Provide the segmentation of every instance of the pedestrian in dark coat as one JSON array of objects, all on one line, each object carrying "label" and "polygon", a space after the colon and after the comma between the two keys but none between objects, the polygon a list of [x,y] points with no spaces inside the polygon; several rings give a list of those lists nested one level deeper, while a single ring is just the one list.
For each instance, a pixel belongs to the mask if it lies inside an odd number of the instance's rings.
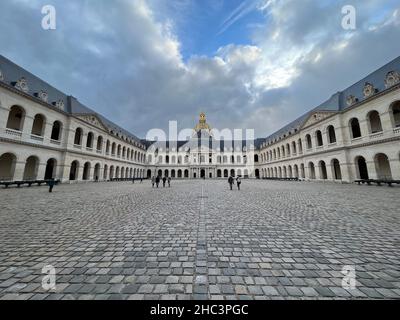
[{"label": "pedestrian in dark coat", "polygon": [[48,181],[49,189],[49,193],[52,193],[53,191],[53,189],[56,184],[55,180],[53,178]]},{"label": "pedestrian in dark coat", "polygon": [[234,179],[231,175],[228,180],[228,182],[230,186],[230,190],[233,190]]},{"label": "pedestrian in dark coat", "polygon": [[165,188],[166,187],[166,183],[167,179],[165,176],[163,179],[163,187]]},{"label": "pedestrian in dark coat", "polygon": [[161,180],[160,176],[157,176],[156,181],[156,185],[158,189],[159,187],[159,185]]},{"label": "pedestrian in dark coat", "polygon": [[237,186],[239,191],[240,191],[241,184],[242,182],[240,177],[239,175],[236,179]]}]

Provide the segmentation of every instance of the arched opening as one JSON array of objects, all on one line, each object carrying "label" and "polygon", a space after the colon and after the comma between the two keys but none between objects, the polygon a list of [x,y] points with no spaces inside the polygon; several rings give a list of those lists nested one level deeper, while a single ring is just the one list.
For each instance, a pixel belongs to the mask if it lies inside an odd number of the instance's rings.
[{"label": "arched opening", "polygon": [[316,142],[318,147],[324,146],[323,145],[323,140],[322,133],[319,129],[317,132],[316,130]]},{"label": "arched opening", "polygon": [[150,179],[152,175],[152,174],[151,170],[147,170],[147,179]]},{"label": "arched opening", "polygon": [[101,152],[103,148],[103,137],[101,136],[99,136],[97,140],[97,145],[96,147],[97,151]]},{"label": "arched opening", "polygon": [[280,166],[278,169],[278,177],[281,178],[282,178],[282,169]]},{"label": "arched opening", "polygon": [[100,164],[96,164],[94,170],[94,177],[95,181],[98,181],[100,178]]},{"label": "arched opening", "polygon": [[110,180],[113,179],[114,179],[115,170],[113,165],[112,167],[111,165],[110,169],[110,173],[109,176]]},{"label": "arched opening", "polygon": [[178,178],[181,179],[182,177],[182,170],[178,170]]},{"label": "arched opening", "polygon": [[294,155],[298,154],[297,153],[296,143],[294,142],[292,142],[292,150]]},{"label": "arched opening", "polygon": [[61,139],[62,126],[61,122],[57,121],[56,120],[53,124],[51,135],[51,140],[58,141],[62,140]]},{"label": "arched opening", "polygon": [[173,170],[171,172],[171,178],[176,178],[176,172],[177,171]]},{"label": "arched opening", "polygon": [[15,155],[10,153],[6,153],[0,156],[0,181],[9,181],[13,180],[15,169],[16,161],[17,159]]},{"label": "arched opening", "polygon": [[379,113],[376,111],[372,111],[367,115],[369,128],[371,134],[378,133],[383,131],[382,126],[381,119]]},{"label": "arched opening", "polygon": [[26,181],[32,180],[36,180],[37,178],[39,163],[39,159],[35,156],[30,156],[26,161],[23,178],[23,180],[28,180]]},{"label": "arched opening", "polygon": [[362,136],[359,121],[357,118],[354,118],[350,120],[351,136],[352,139],[360,138]]},{"label": "arched opening", "polygon": [[307,149],[312,149],[312,140],[310,135],[307,135],[306,137]]},{"label": "arched opening", "polygon": [[9,112],[9,114],[7,122],[7,128],[10,129],[20,131],[24,130],[23,129],[24,120],[25,116],[25,112],[24,109],[18,106],[12,106]]},{"label": "arched opening", "polygon": [[111,152],[113,157],[114,156],[116,155],[116,144],[115,141],[112,145],[112,149],[111,147],[112,151]]},{"label": "arched opening", "polygon": [[165,170],[164,175],[164,176],[168,178],[169,176],[169,170]]},{"label": "arched opening", "polygon": [[[235,177],[236,173],[235,175],[235,170],[233,169],[230,170],[230,175],[233,177]],[[259,175],[259,170],[258,173]]]},{"label": "arched opening", "polygon": [[46,166],[45,175],[45,180],[55,179],[56,178],[56,174],[57,162],[55,159],[49,159],[47,162]]},{"label": "arched opening", "polygon": [[222,170],[218,169],[217,172],[217,178],[222,178]]},{"label": "arched opening", "polygon": [[360,156],[356,158],[357,172],[357,177],[360,179],[367,180],[369,179],[369,175],[366,161],[364,157]]},{"label": "arched opening", "polygon": [[316,179],[315,167],[313,163],[311,161],[308,166],[309,172],[309,179],[314,180]]},{"label": "arched opening", "polygon": [[38,114],[34,117],[31,134],[37,136],[41,137],[44,136],[45,120],[44,116],[40,114]]},{"label": "arched opening", "polygon": [[162,170],[158,170],[158,174],[157,175],[158,177],[162,177]]},{"label": "arched opening", "polygon": [[393,103],[390,108],[390,113],[393,127],[395,128],[399,128],[400,126],[400,101],[397,101]]},{"label": "arched opening", "polygon": [[117,166],[115,172],[115,178],[119,179],[120,177],[120,168],[121,167]]},{"label": "arched opening", "polygon": [[332,144],[337,142],[335,129],[332,125],[327,128],[328,141],[330,145],[331,144]]},{"label": "arched opening", "polygon": [[303,151],[302,140],[300,139],[299,138],[298,143],[299,153],[302,153]]},{"label": "arched opening", "polygon": [[70,175],[69,179],[70,181],[74,181],[77,180],[78,175],[79,163],[78,161],[73,161],[71,165],[70,171]]},{"label": "arched opening", "polygon": [[305,174],[305,165],[303,164],[301,164],[300,168],[301,178],[304,179],[305,179],[306,175]]},{"label": "arched opening", "polygon": [[374,160],[375,162],[376,170],[378,179],[388,180],[392,180],[392,175],[390,163],[388,158],[386,154],[381,153],[376,155]]},{"label": "arched opening", "polygon": [[293,178],[293,170],[291,166],[289,166],[288,169],[288,178]]},{"label": "arched opening", "polygon": [[285,178],[286,180],[287,176],[287,168],[285,167],[283,167],[283,178]]},{"label": "arched opening", "polygon": [[323,180],[327,180],[328,178],[326,164],[324,161],[320,161],[319,165],[320,171],[320,178]]},{"label": "arched opening", "polygon": [[86,162],[84,166],[83,174],[82,178],[85,182],[86,181],[90,179],[90,174],[91,164],[88,162]]},{"label": "arched opening", "polygon": [[184,172],[184,176],[185,178],[189,178],[189,170],[185,170]]},{"label": "arched opening", "polygon": [[121,174],[120,178],[124,179],[125,177],[125,169],[123,166],[121,169]]},{"label": "arched opening", "polygon": [[228,178],[229,176],[229,172],[226,168],[224,171],[224,178]]},{"label": "arched opening", "polygon": [[201,169],[200,176],[202,179],[206,178],[206,171],[203,169]]},{"label": "arched opening", "polygon": [[82,142],[82,138],[83,132],[81,128],[77,128],[75,132],[74,143],[75,145],[80,146],[81,146]]},{"label": "arched opening", "polygon": [[121,155],[122,149],[121,145],[118,145],[117,150],[117,157],[119,157],[120,159]]},{"label": "arched opening", "polygon": [[257,163],[259,162],[259,156],[256,154],[254,157],[254,162]]},{"label": "arched opening", "polygon": [[296,164],[294,167],[294,178],[297,178],[298,180],[299,176],[299,172],[298,167]]},{"label": "arched opening", "polygon": [[342,180],[342,177],[340,164],[339,160],[335,159],[333,159],[331,163],[332,171],[334,179],[335,180]]},{"label": "arched opening", "polygon": [[93,148],[94,134],[91,132],[89,132],[87,137],[87,141],[86,146],[87,148],[91,149]]}]

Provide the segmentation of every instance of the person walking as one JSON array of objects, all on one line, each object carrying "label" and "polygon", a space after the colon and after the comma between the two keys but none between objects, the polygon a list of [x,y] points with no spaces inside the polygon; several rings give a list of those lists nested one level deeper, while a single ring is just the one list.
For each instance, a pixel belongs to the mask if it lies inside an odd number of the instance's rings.
[{"label": "person walking", "polygon": [[241,183],[241,177],[239,176],[237,176],[236,181],[239,192],[240,190],[241,185],[242,181]]},{"label": "person walking", "polygon": [[228,180],[228,182],[230,186],[230,190],[233,190],[234,179],[231,175]]},{"label": "person walking", "polygon": [[163,179],[163,188],[167,187],[166,186],[166,183],[167,179],[165,176]]},{"label": "person walking", "polygon": [[171,177],[169,177],[168,180],[168,186],[170,189],[171,185]]},{"label": "person walking", "polygon": [[152,188],[154,188],[156,180],[154,176],[151,178]]},{"label": "person walking", "polygon": [[157,176],[156,181],[156,185],[158,189],[159,187],[159,185],[161,180],[160,176]]},{"label": "person walking", "polygon": [[53,191],[53,189],[56,183],[54,178],[53,178],[48,181],[49,189],[49,193],[52,193]]}]

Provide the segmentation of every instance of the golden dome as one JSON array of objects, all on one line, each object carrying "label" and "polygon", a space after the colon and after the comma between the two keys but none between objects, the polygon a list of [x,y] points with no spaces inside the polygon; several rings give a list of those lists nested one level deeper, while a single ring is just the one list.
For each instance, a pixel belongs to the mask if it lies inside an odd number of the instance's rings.
[{"label": "golden dome", "polygon": [[206,119],[206,115],[203,111],[200,115],[199,123],[196,125],[195,130],[197,132],[201,131],[202,130],[206,130],[211,131],[211,128],[207,123]]}]

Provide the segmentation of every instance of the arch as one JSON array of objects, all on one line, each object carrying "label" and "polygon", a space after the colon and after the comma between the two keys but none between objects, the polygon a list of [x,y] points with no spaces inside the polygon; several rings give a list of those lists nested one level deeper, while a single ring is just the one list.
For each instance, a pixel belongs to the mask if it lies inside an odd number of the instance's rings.
[{"label": "arch", "polygon": [[14,105],[10,109],[9,113],[6,127],[13,130],[22,131],[23,129],[24,122],[25,118],[25,111],[22,107]]},{"label": "arch", "polygon": [[147,171],[147,179],[151,179],[152,175],[152,173],[150,169],[148,170]]},{"label": "arch", "polygon": [[82,180],[86,181],[90,179],[90,174],[91,166],[90,162],[86,162],[84,165],[83,171]]},{"label": "arch", "polygon": [[125,145],[122,149],[122,157],[125,158],[126,158],[126,149]]},{"label": "arch", "polygon": [[178,170],[177,175],[177,176],[180,180],[182,177],[182,170]]},{"label": "arch", "polygon": [[392,103],[389,109],[392,125],[395,128],[399,128],[400,126],[400,101],[394,101],[396,102]]},{"label": "arch", "polygon": [[45,117],[41,114],[36,114],[34,118],[32,127],[31,134],[36,136],[43,137],[44,135],[45,122]]},{"label": "arch", "polygon": [[319,163],[320,177],[323,180],[327,180],[328,178],[326,164],[324,161],[320,161]]},{"label": "arch", "polygon": [[82,140],[83,130],[81,128],[77,128],[75,131],[74,141],[74,145],[79,146],[81,146],[82,142]]},{"label": "arch", "polygon": [[378,153],[374,158],[376,169],[378,179],[388,180],[392,180],[392,173],[389,159],[387,155],[382,153]]},{"label": "arch", "polygon": [[309,179],[313,180],[317,179],[316,178],[315,166],[313,162],[311,162],[308,164],[309,174]]},{"label": "arch", "polygon": [[372,110],[374,111],[370,111],[367,116],[368,126],[370,134],[373,134],[378,133],[383,131],[382,126],[380,115],[376,110]]},{"label": "arch", "polygon": [[288,168],[288,178],[293,178],[293,171],[292,166],[289,165]]},{"label": "arch", "polygon": [[369,174],[367,164],[365,158],[361,156],[357,156],[355,160],[357,171],[357,178],[360,179],[368,180],[369,178]]},{"label": "arch", "polygon": [[120,178],[124,179],[125,177],[125,167],[121,167],[121,169]]},{"label": "arch", "polygon": [[217,171],[217,178],[222,178],[222,171],[223,170],[219,169]]},{"label": "arch", "polygon": [[27,158],[26,162],[23,176],[23,180],[36,180],[37,178],[38,171],[39,165],[39,158],[36,156],[31,156]]},{"label": "arch", "polygon": [[292,151],[295,156],[297,154],[297,150],[296,143],[294,140],[292,143]]},{"label": "arch", "polygon": [[298,140],[298,145],[299,151],[298,149],[299,153],[303,153],[303,146],[301,138]]},{"label": "arch", "polygon": [[340,163],[338,159],[334,159],[331,161],[332,175],[335,181],[336,180],[342,180],[342,175],[341,170]]},{"label": "arch", "polygon": [[287,169],[285,165],[283,168],[283,176],[281,177],[286,178],[287,178]]},{"label": "arch", "polygon": [[100,172],[101,166],[98,162],[95,166],[94,171],[94,176],[93,174],[95,181],[98,181],[100,178]]},{"label": "arch", "polygon": [[312,149],[312,141],[311,136],[309,133],[307,136],[306,134],[306,139],[307,149]]},{"label": "arch", "polygon": [[112,144],[111,152],[112,156],[115,156],[116,154],[116,144],[114,141]]},{"label": "arch", "polygon": [[120,144],[117,146],[117,157],[121,158],[119,157],[121,157],[122,147]]},{"label": "arch", "polygon": [[53,123],[51,135],[51,140],[55,141],[59,141],[61,140],[62,128],[62,123],[60,121],[56,121]]},{"label": "arch", "polygon": [[185,178],[189,178],[189,170],[186,169],[184,172],[184,176]]},{"label": "arch", "polygon": [[337,141],[336,137],[336,133],[335,129],[333,125],[329,125],[331,126],[328,126],[327,130],[328,142],[330,144],[336,143]]},{"label": "arch", "polygon": [[205,169],[201,169],[200,174],[200,178],[202,178],[202,179],[206,178],[206,173]]},{"label": "arch", "polygon": [[282,169],[280,166],[278,169],[278,177],[281,178],[282,178]]},{"label": "arch", "polygon": [[228,178],[229,176],[229,172],[226,168],[224,171],[224,178]]},{"label": "arch", "polygon": [[359,121],[357,118],[352,118],[349,123],[351,134],[351,138],[354,139],[362,137],[361,129]]},{"label": "arch", "polygon": [[46,164],[45,175],[44,179],[46,180],[55,179],[56,177],[57,164],[57,160],[53,158],[52,158],[48,160]]},{"label": "arch", "polygon": [[74,181],[78,179],[79,167],[79,162],[76,160],[71,163],[71,164],[69,180],[72,181]]},{"label": "arch", "polygon": [[93,147],[94,141],[94,134],[91,132],[89,132],[87,136],[87,140],[86,147],[90,149],[94,148]]},{"label": "arch", "polygon": [[298,165],[294,165],[294,178],[297,178],[298,180],[299,176],[299,172]]},{"label": "arch", "polygon": [[110,169],[109,179],[111,180],[114,179],[115,171],[115,170],[114,166],[111,166]]},{"label": "arch", "polygon": [[119,179],[120,177],[120,168],[118,165],[115,170],[115,178]]},{"label": "arch", "polygon": [[103,138],[102,136],[98,136],[97,141],[96,149],[101,152],[103,148]]},{"label": "arch", "polygon": [[14,154],[10,153],[6,153],[0,156],[0,181],[9,181],[13,180],[17,158]]},{"label": "arch", "polygon": [[323,141],[322,132],[319,130],[317,130],[315,134],[316,139],[316,143],[317,147],[319,147],[323,146]]},{"label": "arch", "polygon": [[259,157],[256,153],[254,156],[254,162],[257,163],[259,162]]}]

